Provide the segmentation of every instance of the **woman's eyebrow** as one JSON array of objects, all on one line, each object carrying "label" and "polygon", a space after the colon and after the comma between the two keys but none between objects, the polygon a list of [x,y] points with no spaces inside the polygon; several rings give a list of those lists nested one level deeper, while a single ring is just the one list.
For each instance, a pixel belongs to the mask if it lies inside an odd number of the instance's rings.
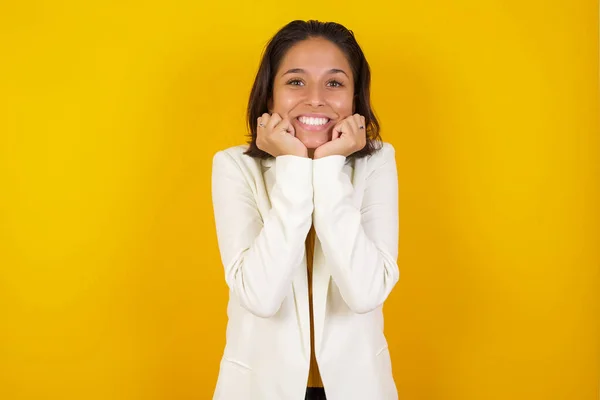
[{"label": "woman's eyebrow", "polygon": [[[284,76],[288,74],[299,73],[306,73],[305,69],[299,68],[293,68],[288,70],[281,76]],[[326,72],[330,74],[342,73],[348,77],[347,73],[343,70],[341,69],[333,68]]]},{"label": "woman's eyebrow", "polygon": [[329,74],[342,73],[348,77],[348,75],[344,70],[340,69],[332,69],[327,72],[331,73]]}]

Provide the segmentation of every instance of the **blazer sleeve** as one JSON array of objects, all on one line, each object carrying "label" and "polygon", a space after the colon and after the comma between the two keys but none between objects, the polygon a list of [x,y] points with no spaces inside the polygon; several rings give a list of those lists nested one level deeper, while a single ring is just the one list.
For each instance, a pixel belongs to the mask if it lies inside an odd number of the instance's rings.
[{"label": "blazer sleeve", "polygon": [[399,271],[397,263],[399,230],[398,205],[398,190],[397,171],[393,146],[385,143],[380,155],[374,156],[368,161],[375,164],[367,178],[362,205],[359,209],[353,205],[352,198],[354,188],[349,178],[343,171],[345,157],[336,155],[314,160],[313,175],[314,197],[314,225],[333,278],[337,285],[344,300],[352,311],[359,313],[365,313],[375,309],[383,303],[399,279]]},{"label": "blazer sleeve", "polygon": [[225,278],[230,290],[234,292],[242,306],[255,315],[266,318],[274,315],[279,309],[290,287],[296,267],[300,265],[304,254],[304,242],[311,225],[313,208],[312,159],[290,155],[278,156],[274,165],[276,176],[270,197],[272,207],[264,220],[259,212],[255,197],[244,173],[234,158],[225,151],[218,151],[213,158],[212,175],[212,198],[218,243],[221,256],[225,271]]}]

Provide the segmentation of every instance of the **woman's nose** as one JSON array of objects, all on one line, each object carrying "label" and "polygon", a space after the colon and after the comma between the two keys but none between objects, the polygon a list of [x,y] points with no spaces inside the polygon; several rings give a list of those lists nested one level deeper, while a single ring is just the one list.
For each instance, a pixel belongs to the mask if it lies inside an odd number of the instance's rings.
[{"label": "woman's nose", "polygon": [[307,105],[309,105],[313,107],[317,107],[325,105],[324,104],[324,95],[323,91],[320,87],[316,86],[310,87],[307,93]]}]

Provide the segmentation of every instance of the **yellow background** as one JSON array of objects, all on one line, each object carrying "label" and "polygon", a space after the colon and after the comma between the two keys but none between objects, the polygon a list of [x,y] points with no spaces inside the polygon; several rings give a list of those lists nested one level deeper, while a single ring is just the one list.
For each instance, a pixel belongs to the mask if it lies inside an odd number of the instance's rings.
[{"label": "yellow background", "polygon": [[402,400],[591,400],[599,397],[598,297],[600,256],[598,86],[598,9],[594,1],[461,0],[457,1],[278,2],[12,1],[0,2],[0,399],[122,400],[211,399],[224,344],[227,292],[216,242],[210,195],[211,157],[217,150],[244,142],[244,108],[262,48],[269,37],[291,19],[335,20],[354,30],[373,68],[373,103],[382,123],[382,137],[396,147],[399,173],[401,229],[399,264],[402,278],[385,306],[386,326],[399,393]]}]

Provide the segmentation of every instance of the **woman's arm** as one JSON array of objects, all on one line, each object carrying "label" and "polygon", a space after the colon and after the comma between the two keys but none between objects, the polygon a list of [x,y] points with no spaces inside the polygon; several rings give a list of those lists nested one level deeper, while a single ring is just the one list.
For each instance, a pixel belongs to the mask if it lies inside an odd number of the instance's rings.
[{"label": "woman's arm", "polygon": [[311,226],[313,208],[312,159],[291,155],[277,156],[275,163],[276,180],[270,195],[272,207],[264,222],[259,212],[255,199],[248,182],[234,158],[225,152],[220,150],[213,158],[212,181],[212,197],[218,241],[227,284],[236,295],[242,306],[259,317],[271,317],[278,311],[292,281],[295,268],[300,265],[304,252],[304,241]]},{"label": "woman's arm", "polygon": [[399,278],[399,270],[397,265],[399,228],[398,209],[398,193],[397,172],[393,147],[385,143],[381,155],[373,157],[370,162],[377,163],[368,177],[361,209],[357,208],[352,204],[353,186],[349,178],[343,171],[345,156],[333,155],[313,160],[314,205],[314,222],[316,231],[333,277],[346,303],[355,313],[366,313],[380,306],[389,294]]}]

